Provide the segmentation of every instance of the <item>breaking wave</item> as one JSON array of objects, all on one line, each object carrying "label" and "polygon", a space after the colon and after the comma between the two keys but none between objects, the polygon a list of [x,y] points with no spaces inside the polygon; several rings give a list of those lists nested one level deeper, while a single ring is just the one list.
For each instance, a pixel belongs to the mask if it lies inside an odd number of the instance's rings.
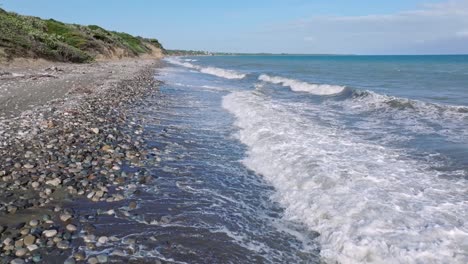
[{"label": "breaking wave", "polygon": [[[181,66],[199,71],[199,72],[212,75],[223,78],[230,79],[242,79],[246,77],[246,74],[241,73],[231,70],[213,67],[204,67],[196,65],[186,61],[184,62],[176,58],[166,58],[165,60],[170,63],[172,64]],[[193,61],[195,60],[190,60]]]},{"label": "breaking wave", "polygon": [[279,84],[286,87],[290,87],[291,90],[298,92],[306,92],[317,95],[331,95],[338,94],[344,91],[346,87],[344,86],[333,85],[323,84],[313,84],[293,79],[275,76],[270,76],[265,74],[261,74],[258,79],[262,81],[271,83],[275,84]]}]

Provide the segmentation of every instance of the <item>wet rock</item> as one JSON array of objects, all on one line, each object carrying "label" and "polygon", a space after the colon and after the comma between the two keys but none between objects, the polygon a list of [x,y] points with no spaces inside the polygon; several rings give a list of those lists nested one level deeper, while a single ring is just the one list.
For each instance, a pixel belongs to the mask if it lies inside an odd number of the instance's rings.
[{"label": "wet rock", "polygon": [[57,230],[53,229],[49,230],[45,230],[43,233],[44,236],[48,238],[51,238],[57,235],[58,231],[57,233]]},{"label": "wet rock", "polygon": [[74,264],[77,262],[72,258],[67,258],[69,259],[65,260],[64,264]]},{"label": "wet rock", "polygon": [[107,263],[108,261],[108,256],[103,254],[97,256],[97,261],[98,259],[99,263]]},{"label": "wet rock", "polygon": [[12,264],[23,264],[26,262],[22,259],[18,258],[14,259],[9,263]]},{"label": "wet rock", "polygon": [[32,235],[29,235],[25,237],[23,241],[24,241],[24,245],[29,246],[34,244],[36,240],[36,237]]},{"label": "wet rock", "polygon": [[36,263],[41,262],[42,260],[42,256],[39,254],[34,254],[32,257],[32,261]]},{"label": "wet rock", "polygon": [[26,251],[28,250],[24,248],[20,248],[15,251],[15,256],[20,257],[21,257],[25,256],[28,251]]},{"label": "wet rock", "polygon": [[38,245],[34,244],[27,246],[27,249],[31,252],[36,250],[40,247]]},{"label": "wet rock", "polygon": [[39,222],[38,220],[34,219],[32,220],[30,220],[29,224],[31,227],[35,227],[38,226]]},{"label": "wet rock", "polygon": [[98,242],[102,245],[106,244],[108,241],[109,240],[108,237],[104,236],[100,236],[102,237],[99,237]]},{"label": "wet rock", "polygon": [[61,241],[57,243],[57,248],[64,250],[68,249],[70,245],[70,243],[68,241],[64,240]]},{"label": "wet rock", "polygon": [[82,261],[86,259],[86,257],[84,253],[82,252],[75,252],[73,256],[76,261]]},{"label": "wet rock", "polygon": [[137,203],[135,201],[131,201],[128,206],[129,209],[132,210],[133,210],[137,208]]},{"label": "wet rock", "polygon": [[16,248],[20,248],[24,246],[24,244],[23,240],[19,240],[15,241],[14,245]]},{"label": "wet rock", "polygon": [[77,228],[76,226],[72,224],[68,224],[66,227],[66,231],[67,230],[70,232],[74,232],[78,229]]},{"label": "wet rock", "polygon": [[65,222],[71,219],[72,217],[72,215],[67,213],[64,213],[60,215],[60,220],[64,222]]},{"label": "wet rock", "polygon": [[99,261],[96,257],[92,257],[88,259],[88,263],[91,264],[98,264],[99,262]]}]

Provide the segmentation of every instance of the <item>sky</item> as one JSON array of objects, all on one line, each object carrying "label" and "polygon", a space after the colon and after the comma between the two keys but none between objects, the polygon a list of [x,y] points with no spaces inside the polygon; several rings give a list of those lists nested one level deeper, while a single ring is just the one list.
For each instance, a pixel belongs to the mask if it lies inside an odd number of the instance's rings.
[{"label": "sky", "polygon": [[468,0],[352,0],[237,0],[231,1],[209,0],[25,0],[0,0],[2,8],[22,14],[54,19],[70,23],[99,25],[105,28],[141,36],[156,38],[168,49],[187,49],[226,52],[258,52],[314,54],[468,54]]}]

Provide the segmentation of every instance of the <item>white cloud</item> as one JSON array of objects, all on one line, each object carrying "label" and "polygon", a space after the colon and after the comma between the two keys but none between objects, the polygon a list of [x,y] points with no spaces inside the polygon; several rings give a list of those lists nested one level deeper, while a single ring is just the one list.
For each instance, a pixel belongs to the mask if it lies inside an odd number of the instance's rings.
[{"label": "white cloud", "polygon": [[[300,36],[307,41],[310,36],[314,36],[314,50],[307,50],[312,45],[304,46],[300,52],[349,53],[468,53],[468,41],[465,46],[458,42],[468,36],[468,0],[458,0],[456,1],[449,1],[433,4],[426,4],[417,9],[392,14],[357,16],[318,16],[302,19],[276,28],[274,29],[286,39],[296,38]],[[457,45],[451,45],[451,42],[457,42]]]}]

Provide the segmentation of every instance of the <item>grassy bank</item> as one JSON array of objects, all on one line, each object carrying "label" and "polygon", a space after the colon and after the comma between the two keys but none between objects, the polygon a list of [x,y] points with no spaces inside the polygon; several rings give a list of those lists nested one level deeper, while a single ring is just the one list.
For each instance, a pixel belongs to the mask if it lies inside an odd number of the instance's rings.
[{"label": "grassy bank", "polygon": [[41,58],[54,61],[73,62],[88,62],[97,59],[132,57],[161,53],[164,49],[157,39],[151,39],[133,36],[129,34],[111,31],[105,29],[95,25],[83,26],[85,25],[67,24],[52,19],[46,20],[35,17],[18,15],[18,14],[6,11],[0,8],[0,60],[10,60],[21,57],[24,58]]}]

